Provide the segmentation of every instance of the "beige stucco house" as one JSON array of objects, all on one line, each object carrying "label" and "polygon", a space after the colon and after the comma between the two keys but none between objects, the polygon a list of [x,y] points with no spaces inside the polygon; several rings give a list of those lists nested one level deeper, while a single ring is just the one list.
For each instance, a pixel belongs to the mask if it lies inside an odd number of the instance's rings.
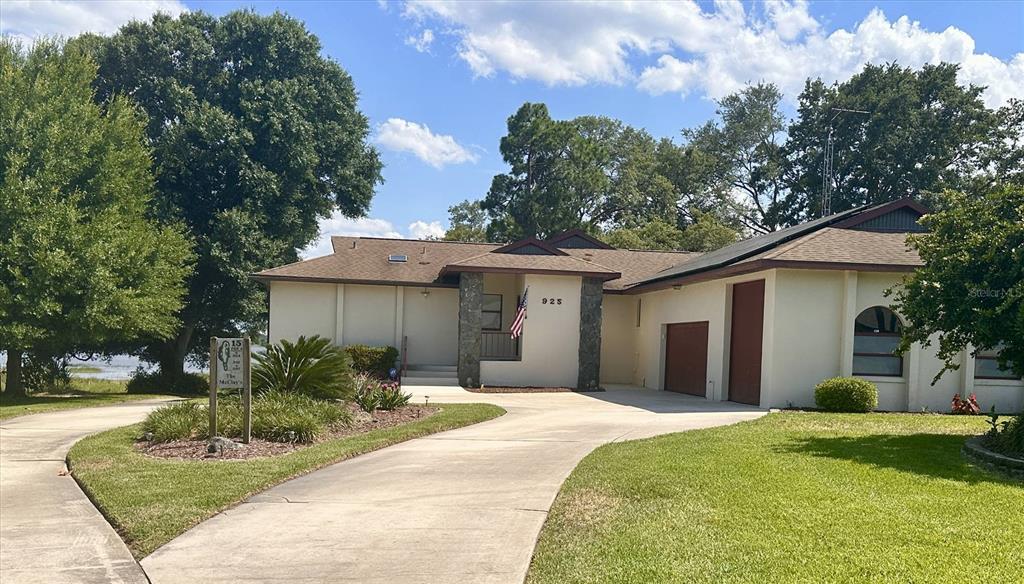
[{"label": "beige stucco house", "polygon": [[[615,249],[581,232],[567,232],[543,241],[531,239],[507,245],[346,237],[332,237],[334,254],[267,270],[253,276],[269,286],[270,341],[318,334],[342,344],[392,345],[401,349],[401,365],[407,382],[456,383],[466,386],[565,386],[583,388],[626,385],[687,393],[713,400],[730,400],[766,407],[813,406],[813,388],[820,380],[837,375],[857,375],[878,384],[880,410],[947,410],[952,395],[976,393],[983,409],[1024,410],[1024,382],[999,369],[990,353],[963,353],[959,370],[945,374],[934,386],[931,381],[942,366],[933,349],[915,346],[901,358],[893,355],[903,318],[891,310],[885,292],[921,262],[905,243],[907,234],[921,229],[917,222],[925,210],[908,199],[880,206],[855,209],[740,242],[706,254]],[[513,339],[509,332],[519,299],[528,288],[528,315],[521,338]]]}]

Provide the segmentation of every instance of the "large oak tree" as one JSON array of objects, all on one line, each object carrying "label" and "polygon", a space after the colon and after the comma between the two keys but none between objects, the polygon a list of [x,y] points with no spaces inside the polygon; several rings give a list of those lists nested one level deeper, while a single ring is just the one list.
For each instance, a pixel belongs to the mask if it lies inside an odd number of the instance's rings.
[{"label": "large oak tree", "polygon": [[208,335],[233,335],[257,325],[265,314],[265,292],[248,277],[253,272],[297,259],[297,252],[318,236],[318,221],[337,209],[347,216],[362,216],[368,209],[382,167],[377,153],[368,143],[368,120],[357,108],[357,96],[351,77],[334,61],[322,55],[319,40],[298,21],[279,13],[264,17],[250,11],[236,11],[219,18],[197,11],[174,18],[158,14],[149,22],[132,22],[110,38],[86,37],[78,41],[93,50],[99,65],[98,99],[120,92],[133,98],[149,116],[147,133],[155,155],[157,194],[154,207],[159,218],[183,223],[198,255],[178,327],[170,341],[148,340],[142,355],[159,363],[164,375],[180,375],[187,354],[200,358]]},{"label": "large oak tree", "polygon": [[23,355],[63,355],[143,336],[162,339],[174,334],[190,257],[189,246],[176,225],[155,221],[149,210],[154,191],[150,154],[144,134],[144,117],[123,96],[109,95],[98,104],[94,99],[95,64],[78,51],[43,42],[26,51],[8,40],[0,40],[0,346],[8,355],[8,393],[23,393],[21,367]]}]

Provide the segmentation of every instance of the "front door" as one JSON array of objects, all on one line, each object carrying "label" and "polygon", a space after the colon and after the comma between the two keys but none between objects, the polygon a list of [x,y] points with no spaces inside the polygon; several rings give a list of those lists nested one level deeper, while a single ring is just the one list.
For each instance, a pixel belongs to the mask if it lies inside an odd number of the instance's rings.
[{"label": "front door", "polygon": [[668,324],[666,332],[665,379],[665,389],[669,391],[680,392],[705,398],[707,379],[708,321],[697,322]]},{"label": "front door", "polygon": [[763,321],[764,311],[764,279],[737,284],[733,287],[728,400],[753,405],[760,405]]}]

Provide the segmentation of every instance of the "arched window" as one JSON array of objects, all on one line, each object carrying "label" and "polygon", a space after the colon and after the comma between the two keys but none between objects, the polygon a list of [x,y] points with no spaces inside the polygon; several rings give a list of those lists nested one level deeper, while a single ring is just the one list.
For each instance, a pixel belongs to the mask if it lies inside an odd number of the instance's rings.
[{"label": "arched window", "polygon": [[865,310],[856,318],[854,335],[853,375],[857,375],[902,377],[903,371],[903,359],[894,353],[899,344],[902,331],[902,324],[898,316],[886,307],[876,306]]}]

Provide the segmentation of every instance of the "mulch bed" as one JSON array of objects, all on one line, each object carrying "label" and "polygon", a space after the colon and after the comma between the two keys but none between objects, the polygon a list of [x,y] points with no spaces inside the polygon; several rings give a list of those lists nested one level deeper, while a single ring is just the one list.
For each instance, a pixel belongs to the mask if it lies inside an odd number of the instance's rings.
[{"label": "mulch bed", "polygon": [[301,450],[318,443],[369,432],[374,430],[393,427],[429,417],[439,411],[438,407],[418,405],[407,405],[392,411],[377,410],[370,414],[363,412],[354,404],[348,405],[353,413],[353,425],[331,429],[311,444],[275,442],[253,437],[249,444],[237,443],[238,447],[213,454],[207,452],[208,443],[206,439],[182,440],[159,443],[140,440],[135,443],[136,450],[151,457],[182,460],[241,460],[282,455]]},{"label": "mulch bed", "polygon": [[601,392],[605,391],[604,389],[584,390],[580,390],[575,388],[561,387],[508,387],[487,386],[479,388],[466,388],[467,391],[475,393],[491,393],[495,394],[514,393],[556,393],[569,392],[584,393]]}]

